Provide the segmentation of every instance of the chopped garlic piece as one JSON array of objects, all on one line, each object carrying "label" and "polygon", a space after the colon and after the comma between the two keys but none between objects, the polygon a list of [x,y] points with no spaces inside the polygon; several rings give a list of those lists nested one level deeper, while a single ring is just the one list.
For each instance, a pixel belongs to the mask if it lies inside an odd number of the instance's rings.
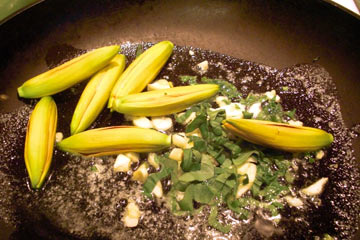
[{"label": "chopped garlic piece", "polygon": [[[192,112],[188,118],[181,124],[186,125],[192,122],[196,117],[196,113],[194,112]],[[178,117],[179,117],[185,114],[184,112],[179,114],[178,113]]]},{"label": "chopped garlic piece", "polygon": [[189,51],[189,55],[192,56],[195,54],[194,51],[190,50]]},{"label": "chopped garlic piece", "polygon": [[155,160],[156,153],[149,153],[148,156],[148,160],[149,164],[155,168],[155,169],[159,169],[160,167],[159,165]]},{"label": "chopped garlic piece", "polygon": [[325,185],[328,181],[328,178],[321,178],[311,185],[301,190],[301,192],[305,194],[305,195],[312,196],[318,195],[322,193]]},{"label": "chopped garlic piece", "polygon": [[9,96],[5,94],[0,94],[0,101],[5,101],[9,99]]},{"label": "chopped garlic piece", "polygon": [[175,160],[179,162],[181,162],[183,158],[183,150],[180,148],[175,148],[173,149],[172,149],[169,155],[169,158],[173,160]]},{"label": "chopped garlic piece", "polygon": [[186,137],[185,133],[177,133],[172,135],[172,143],[177,147],[184,148],[182,149],[191,148],[192,146],[192,144],[188,141],[190,140]]},{"label": "chopped garlic piece", "polygon": [[317,152],[316,155],[316,159],[318,159],[319,160],[323,158],[325,154],[323,150],[321,150]]},{"label": "chopped garlic piece", "polygon": [[276,91],[274,90],[269,91],[265,92],[266,97],[269,99],[274,99],[272,98],[276,97]]},{"label": "chopped garlic piece", "polygon": [[132,162],[139,162],[140,158],[140,157],[139,153],[131,152],[127,152],[129,153],[125,153],[125,157],[126,156],[131,159]]},{"label": "chopped garlic piece", "polygon": [[176,199],[177,201],[181,201],[184,197],[185,193],[183,192],[177,191],[176,194]]},{"label": "chopped garlic piece", "polygon": [[119,154],[116,159],[114,165],[114,171],[117,172],[126,172],[130,170],[131,164],[131,159],[127,156],[123,154]]},{"label": "chopped garlic piece", "polygon": [[280,96],[276,95],[275,100],[275,102],[279,103],[281,100]]},{"label": "chopped garlic piece", "polygon": [[171,118],[167,117],[153,117],[152,119],[152,123],[155,128],[156,129],[160,131],[166,131],[172,128],[173,127],[173,123]]},{"label": "chopped garlic piece", "polygon": [[303,122],[299,121],[290,120],[288,121],[289,125],[294,126],[303,126]]},{"label": "chopped garlic piece", "polygon": [[248,111],[248,112],[253,114],[252,118],[256,118],[258,116],[262,109],[261,107],[261,103],[255,103],[251,105]]},{"label": "chopped garlic piece", "polygon": [[288,203],[290,206],[297,207],[301,207],[303,204],[302,200],[298,198],[290,196],[290,195],[286,196],[284,198]]},{"label": "chopped garlic piece", "polygon": [[215,109],[211,109],[209,110],[216,111],[220,109],[221,109],[225,110],[226,116],[227,119],[231,118],[235,119],[239,119],[243,118],[243,111],[245,111],[245,106],[239,103],[231,103],[231,104],[223,106],[219,108]]},{"label": "chopped garlic piece", "polygon": [[201,74],[202,74],[206,73],[209,67],[208,62],[207,60],[206,60],[202,62],[198,64],[197,63],[197,67],[198,67]]},{"label": "chopped garlic piece", "polygon": [[134,172],[132,177],[131,179],[135,181],[140,181],[138,182],[144,183],[146,180],[148,176],[148,172],[147,170],[148,166],[146,162],[142,164],[141,164],[139,168]]},{"label": "chopped garlic piece", "polygon": [[225,96],[220,96],[216,97],[216,100],[215,100],[219,107],[223,107],[227,105],[228,105],[229,99]]},{"label": "chopped garlic piece", "polygon": [[196,117],[196,113],[194,112],[193,111],[190,115],[184,122],[185,125],[190,124]]},{"label": "chopped garlic piece", "polygon": [[61,132],[56,132],[55,139],[56,142],[58,142],[62,141],[63,137],[63,133]]},{"label": "chopped garlic piece", "polygon": [[162,186],[161,181],[158,181],[155,186],[152,192],[157,198],[161,198],[163,195],[163,190]]},{"label": "chopped garlic piece", "polygon": [[240,183],[237,190],[236,197],[237,198],[239,198],[249,190],[250,190],[255,180],[256,176],[257,168],[255,164],[248,162],[246,162],[237,168],[237,173],[243,175],[244,175],[247,174],[248,178],[248,183],[244,185],[242,185],[242,181],[245,179],[245,175],[240,178]]},{"label": "chopped garlic piece", "polygon": [[133,117],[133,119],[132,120],[134,125],[138,127],[145,128],[153,128],[153,125],[151,121],[146,117]]},{"label": "chopped garlic piece", "polygon": [[140,210],[136,203],[132,202],[129,202],[125,209],[125,213],[123,219],[122,219],[126,227],[136,227],[138,224],[141,214]]},{"label": "chopped garlic piece", "polygon": [[159,79],[161,80],[158,80],[150,84],[148,84],[147,89],[149,91],[165,89],[171,88],[172,86],[172,84],[168,81],[164,79]]},{"label": "chopped garlic piece", "polygon": [[194,131],[186,133],[186,136],[191,136],[202,137],[201,132],[199,128],[195,129]]}]

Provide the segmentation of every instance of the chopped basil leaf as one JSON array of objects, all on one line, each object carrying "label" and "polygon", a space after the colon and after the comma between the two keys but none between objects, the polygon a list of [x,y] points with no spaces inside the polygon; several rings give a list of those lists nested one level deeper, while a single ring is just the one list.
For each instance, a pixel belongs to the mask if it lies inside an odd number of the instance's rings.
[{"label": "chopped basil leaf", "polygon": [[205,121],[206,123],[207,118],[206,118],[205,114],[201,114],[199,115],[187,126],[185,131],[188,133],[189,132],[191,132],[200,127],[200,125],[202,125]]},{"label": "chopped basil leaf", "polygon": [[253,113],[247,112],[248,111],[243,111],[243,117],[246,119],[251,119],[253,117]]},{"label": "chopped basil leaf", "polygon": [[250,151],[246,151],[239,154],[238,155],[235,159],[232,160],[234,164],[234,165],[239,166],[246,162],[248,158],[255,154],[256,155],[260,154],[259,153],[258,151],[254,150],[248,150]]},{"label": "chopped basil leaf", "polygon": [[230,232],[231,228],[231,225],[224,225],[217,220],[218,210],[217,206],[212,206],[210,212],[210,214],[208,220],[208,224],[218,230],[224,233],[226,233]]},{"label": "chopped basil leaf", "polygon": [[190,76],[186,75],[182,75],[178,77],[181,79],[179,80],[185,83],[189,83],[189,85],[192,85],[197,84],[197,76]]},{"label": "chopped basil leaf", "polygon": [[[177,162],[169,159],[167,153],[158,158],[161,168],[160,172],[151,174],[144,186],[144,194],[150,196],[155,184],[161,179],[170,175],[172,184],[168,194],[169,204],[174,215],[194,214],[200,211],[205,204],[216,207],[209,218],[209,224],[220,231],[229,232],[230,228],[219,223],[217,219],[217,208],[215,204],[224,204],[242,219],[247,219],[252,208],[262,208],[267,210],[269,214],[277,215],[283,206],[278,202],[279,198],[289,192],[288,184],[294,180],[289,170],[290,162],[274,151],[259,147],[245,141],[231,139],[222,127],[222,121],[227,118],[224,109],[212,110],[210,102],[206,101],[189,108],[184,114],[179,116],[175,115],[176,122],[183,123],[194,111],[197,117],[184,129],[187,133],[199,129],[202,136],[188,136],[193,145],[192,149],[185,149],[179,172]],[[248,107],[255,102],[262,102],[262,111],[257,118],[266,120],[282,122],[287,115],[279,104],[263,95],[250,94],[246,99],[239,99],[240,102]],[[247,161],[252,155],[256,160],[257,170],[255,180],[250,190],[252,197],[244,196],[236,200],[236,196],[239,184],[245,185],[249,183],[249,177],[246,173],[242,175],[237,173],[237,168]],[[178,192],[184,192],[184,198],[178,202],[177,197]],[[314,157],[314,153],[306,153],[303,158],[308,159]],[[252,118],[252,114],[244,111],[245,117]],[[194,208],[194,202],[200,204],[200,208]],[[222,80],[216,79],[218,85]],[[215,80],[202,78],[206,81]],[[196,81],[196,77],[191,78]]]},{"label": "chopped basil leaf", "polygon": [[201,166],[200,170],[189,172],[184,173],[184,174],[179,177],[179,180],[185,182],[200,181],[204,181],[214,176],[214,168],[213,164],[210,159],[210,157],[204,154],[203,155],[201,161]]},{"label": "chopped basil leaf", "polygon": [[193,166],[192,155],[192,150],[190,149],[184,149],[183,160],[181,163],[181,167],[184,172],[186,172],[190,171],[192,164]]},{"label": "chopped basil leaf", "polygon": [[140,45],[137,45],[136,52],[136,58],[138,58],[144,51],[143,45],[142,44],[138,44]]},{"label": "chopped basil leaf", "polygon": [[155,159],[157,161],[161,164],[161,170],[158,172],[149,175],[146,181],[143,186],[144,191],[144,195],[151,198],[151,193],[153,190],[157,182],[161,180],[170,175],[170,174],[174,176],[173,172],[178,170],[177,169],[178,165],[177,166],[177,161],[169,159],[165,157],[160,157],[156,156]]},{"label": "chopped basil leaf", "polygon": [[204,83],[216,84],[220,87],[219,91],[222,95],[226,96],[231,99],[232,98],[237,98],[241,97],[241,93],[237,90],[236,86],[225,80],[219,79],[211,79],[206,77],[202,77],[201,80]]},{"label": "chopped basil leaf", "polygon": [[286,114],[290,119],[295,120],[296,113],[296,109],[292,109],[294,110],[284,112],[285,116]]},{"label": "chopped basil leaf", "polygon": [[193,206],[193,201],[194,195],[193,197],[194,192],[193,187],[194,189],[195,185],[189,185],[186,189],[183,199],[179,201],[179,205],[181,209],[181,210],[188,211],[193,211],[194,207]]},{"label": "chopped basil leaf", "polygon": [[241,99],[241,103],[247,106],[251,106],[252,104],[265,101],[268,98],[264,95],[262,95],[254,94],[250,93],[245,99]]},{"label": "chopped basil leaf", "polygon": [[208,204],[213,200],[214,196],[214,195],[210,190],[208,186],[204,184],[197,184],[195,185],[194,186],[194,200],[199,203]]}]

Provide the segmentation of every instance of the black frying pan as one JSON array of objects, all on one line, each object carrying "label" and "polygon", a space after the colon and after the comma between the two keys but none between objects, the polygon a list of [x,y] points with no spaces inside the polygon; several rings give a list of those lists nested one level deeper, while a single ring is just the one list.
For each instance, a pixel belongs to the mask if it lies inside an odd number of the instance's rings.
[{"label": "black frying pan", "polygon": [[[83,49],[91,49],[112,43],[137,42],[156,42],[167,39],[178,45],[194,46],[219,52],[243,59],[265,64],[280,69],[300,63],[311,63],[315,61],[326,69],[334,79],[340,99],[342,115],[348,127],[360,122],[360,86],[359,82],[360,70],[358,65],[360,58],[360,39],[358,35],[360,27],[360,20],[322,1],[160,1],[156,0],[152,1],[78,1],[48,0],[24,12],[0,26],[0,74],[1,88],[0,93],[10,96],[8,100],[0,102],[0,112],[9,112],[25,104],[16,97],[16,88],[25,80],[47,69],[46,58],[49,50],[58,45],[66,44]],[[12,234],[12,239],[39,239],[40,235],[52,239],[69,239],[45,220],[42,226],[35,227],[28,221]],[[0,221],[0,239],[7,239],[13,229]],[[355,157],[360,160],[359,140],[354,141]],[[33,224],[40,224],[35,219]]]}]

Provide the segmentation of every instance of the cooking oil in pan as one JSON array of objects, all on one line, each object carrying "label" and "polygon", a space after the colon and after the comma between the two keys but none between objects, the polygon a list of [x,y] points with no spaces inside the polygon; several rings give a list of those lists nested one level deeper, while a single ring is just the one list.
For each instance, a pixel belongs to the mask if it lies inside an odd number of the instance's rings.
[{"label": "cooking oil in pan", "polygon": [[[350,132],[344,125],[335,91],[335,87],[326,71],[318,65],[299,65],[280,70],[208,51],[186,47],[175,47],[173,56],[157,77],[168,79],[176,85],[184,85],[179,79],[179,75],[200,75],[212,78],[222,78],[234,83],[244,96],[252,92],[260,93],[274,89],[280,95],[285,110],[296,108],[298,117],[307,126],[319,127],[335,135],[335,141],[327,153],[326,158],[312,164],[305,162],[294,162],[298,175],[291,191],[297,191],[303,186],[321,177],[329,177],[329,183],[321,197],[308,200],[302,208],[285,207],[276,223],[259,209],[254,209],[248,220],[240,220],[227,209],[221,209],[219,217],[222,221],[233,225],[232,231],[225,235],[209,227],[206,221],[209,209],[205,208],[200,214],[194,216],[180,217],[173,216],[162,201],[143,200],[140,184],[130,181],[130,175],[123,173],[114,173],[112,168],[114,161],[114,156],[99,158],[85,158],[72,156],[66,153],[55,151],[51,177],[42,191],[29,190],[23,157],[23,151],[27,120],[32,108],[33,101],[11,113],[0,115],[0,195],[0,215],[6,222],[17,225],[19,235],[25,227],[47,240],[55,235],[88,239],[94,238],[109,239],[260,239],[267,237],[278,239],[311,239],[324,233],[343,239],[349,238],[358,225],[357,218],[360,212],[359,189],[359,172],[353,157]],[[63,133],[65,137],[69,135],[69,126],[75,106],[86,83],[82,83],[66,91],[54,96],[59,112],[58,131]],[[66,45],[59,45],[50,50],[45,60],[50,68],[84,52]],[[130,198],[136,201],[140,207],[143,215],[137,228],[125,228],[121,220],[124,208]],[[120,124],[124,122],[122,115],[115,113],[110,113],[105,109],[91,128]],[[126,43],[121,46],[130,63],[135,57],[137,44]],[[209,70],[205,73],[199,73],[193,66],[205,60],[209,61]],[[146,49],[151,44],[144,44]]]}]

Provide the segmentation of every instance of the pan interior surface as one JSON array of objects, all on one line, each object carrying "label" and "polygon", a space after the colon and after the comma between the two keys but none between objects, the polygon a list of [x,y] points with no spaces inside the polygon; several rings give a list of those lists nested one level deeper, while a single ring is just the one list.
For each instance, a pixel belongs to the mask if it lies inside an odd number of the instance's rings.
[{"label": "pan interior surface", "polygon": [[[101,4],[96,1],[79,1],[72,3],[56,0],[51,3],[45,2],[2,25],[0,29],[0,45],[3,56],[0,61],[0,79],[4,86],[0,93],[8,97],[0,101],[2,149],[1,160],[1,185],[9,186],[2,189],[1,210],[6,213],[5,221],[18,224],[18,228],[12,235],[12,239],[24,239],[30,233],[40,239],[67,239],[113,237],[121,236],[147,238],[152,236],[150,231],[156,226],[159,236],[167,236],[169,229],[181,236],[184,228],[182,223],[190,219],[170,219],[160,203],[148,202],[143,204],[144,211],[161,214],[165,221],[161,224],[150,217],[142,229],[125,232],[119,225],[126,196],[134,194],[133,190],[139,187],[127,181],[128,176],[115,175],[110,171],[113,159],[88,159],[74,158],[57,151],[52,177],[44,192],[29,192],[26,185],[26,173],[22,158],[24,132],[29,113],[35,101],[22,101],[17,98],[16,89],[23,81],[79,53],[77,48],[90,49],[111,44],[120,44],[128,56],[133,56],[136,47],[129,43],[152,42],[168,39],[180,46],[196,46],[196,60],[207,59],[212,62],[213,71],[209,71],[209,77],[219,77],[231,80],[230,72],[234,72],[239,89],[246,95],[251,90],[260,92],[281,87],[284,83],[300,90],[305,100],[301,103],[295,95],[281,93],[291,106],[302,103],[309,111],[300,111],[300,118],[307,125],[321,126],[334,132],[339,140],[332,151],[335,156],[304,171],[314,179],[321,176],[331,176],[333,182],[324,193],[321,206],[311,208],[312,217],[297,228],[295,235],[304,238],[327,232],[343,239],[350,238],[357,224],[359,187],[358,169],[349,145],[355,133],[346,128],[360,122],[360,106],[352,103],[360,101],[358,78],[360,71],[357,67],[360,53],[352,48],[360,43],[352,31],[359,28],[358,21],[319,2],[289,1],[280,6],[272,0],[265,4],[255,1],[174,1],[170,4],[162,1],[107,1]],[[64,114],[59,121],[59,131],[68,133],[68,126],[78,97],[84,85],[80,85],[70,91],[55,96],[60,109]],[[180,74],[189,74],[193,59],[188,56],[188,47],[178,47],[172,63],[177,67],[175,72],[164,69],[160,76],[167,76],[175,80]],[[326,125],[323,121],[315,122],[315,114],[325,113],[312,105],[319,89],[323,89],[328,99],[322,99],[321,106],[327,106],[331,111],[328,119],[333,125]],[[93,127],[120,124],[123,120],[121,115],[103,113]],[[101,174],[94,173],[88,170],[94,163],[103,168]],[[250,228],[249,235],[241,237],[262,238],[255,230]],[[58,215],[71,219],[82,219],[73,225]],[[314,60],[325,68],[313,64],[293,65]],[[355,139],[355,156],[359,159],[358,139]],[[202,238],[207,236],[195,232],[187,236]],[[217,60],[226,64],[225,70],[216,65]],[[297,214],[286,209],[289,219]],[[222,55],[200,49],[209,49],[226,54]],[[208,234],[204,226],[198,225],[203,234]],[[112,186],[114,180],[118,185],[115,192]],[[260,79],[264,82],[261,87],[256,84]],[[343,19],[346,24],[340,24],[338,18]],[[99,195],[106,200],[100,204]],[[314,18],[310,21],[306,18],[309,14]],[[196,224],[201,218],[190,220]],[[286,233],[277,238],[286,238]],[[335,170],[333,164],[340,164]],[[302,235],[309,229],[308,235]],[[318,24],[313,26],[314,19]],[[236,58],[252,60],[244,61]],[[95,225],[100,227],[94,231]]]},{"label": "pan interior surface", "polygon": [[[357,217],[360,212],[359,203],[359,172],[354,169],[355,162],[350,143],[353,136],[345,126],[340,111],[340,106],[336,97],[336,88],[327,72],[317,64],[304,64],[279,70],[265,65],[261,65],[212,52],[188,47],[175,47],[174,53],[171,59],[159,75],[159,79],[171,79],[175,86],[185,84],[178,79],[182,75],[197,75],[194,66],[204,60],[209,60],[209,71],[201,77],[224,79],[234,83],[244,96],[253,92],[260,93],[274,89],[282,99],[285,110],[296,109],[300,120],[307,126],[319,127],[335,135],[335,141],[328,151],[325,158],[312,164],[305,161],[298,165],[299,175],[295,182],[294,192],[322,177],[330,177],[330,182],[321,196],[306,200],[305,206],[302,210],[287,207],[283,210],[280,223],[273,226],[258,210],[251,215],[248,220],[242,221],[225,209],[221,210],[220,219],[235,226],[231,233],[224,235],[207,226],[208,209],[204,209],[200,214],[190,217],[174,217],[169,211],[164,201],[148,200],[141,195],[141,185],[131,180],[131,174],[113,172],[114,157],[102,157],[83,158],[56,151],[54,159],[55,163],[50,180],[43,191],[29,191],[27,178],[22,157],[23,144],[28,116],[32,108],[34,101],[9,114],[1,114],[1,128],[4,132],[1,139],[2,163],[1,179],[3,179],[0,194],[4,196],[2,210],[8,220],[16,224],[30,224],[38,226],[33,229],[38,235],[42,230],[49,231],[49,224],[62,234],[86,239],[98,236],[108,239],[141,238],[182,239],[223,237],[227,239],[258,239],[264,236],[286,239],[321,236],[325,233],[343,238],[347,238],[352,235],[357,225]],[[63,133],[65,137],[69,135],[69,121],[84,84],[80,84],[67,91],[54,95],[60,113],[58,131]],[[136,199],[143,214],[140,224],[137,228],[125,228],[121,220],[129,198]],[[122,115],[110,112],[105,109],[91,128],[95,128],[121,124],[124,120]],[[46,58],[49,66],[55,66],[63,61],[51,55],[55,52],[64,56],[81,51],[68,46],[61,45],[50,51]],[[132,61],[138,44],[122,44],[123,53]],[[165,188],[169,183],[164,181]],[[195,55],[189,54],[190,49]]]}]

